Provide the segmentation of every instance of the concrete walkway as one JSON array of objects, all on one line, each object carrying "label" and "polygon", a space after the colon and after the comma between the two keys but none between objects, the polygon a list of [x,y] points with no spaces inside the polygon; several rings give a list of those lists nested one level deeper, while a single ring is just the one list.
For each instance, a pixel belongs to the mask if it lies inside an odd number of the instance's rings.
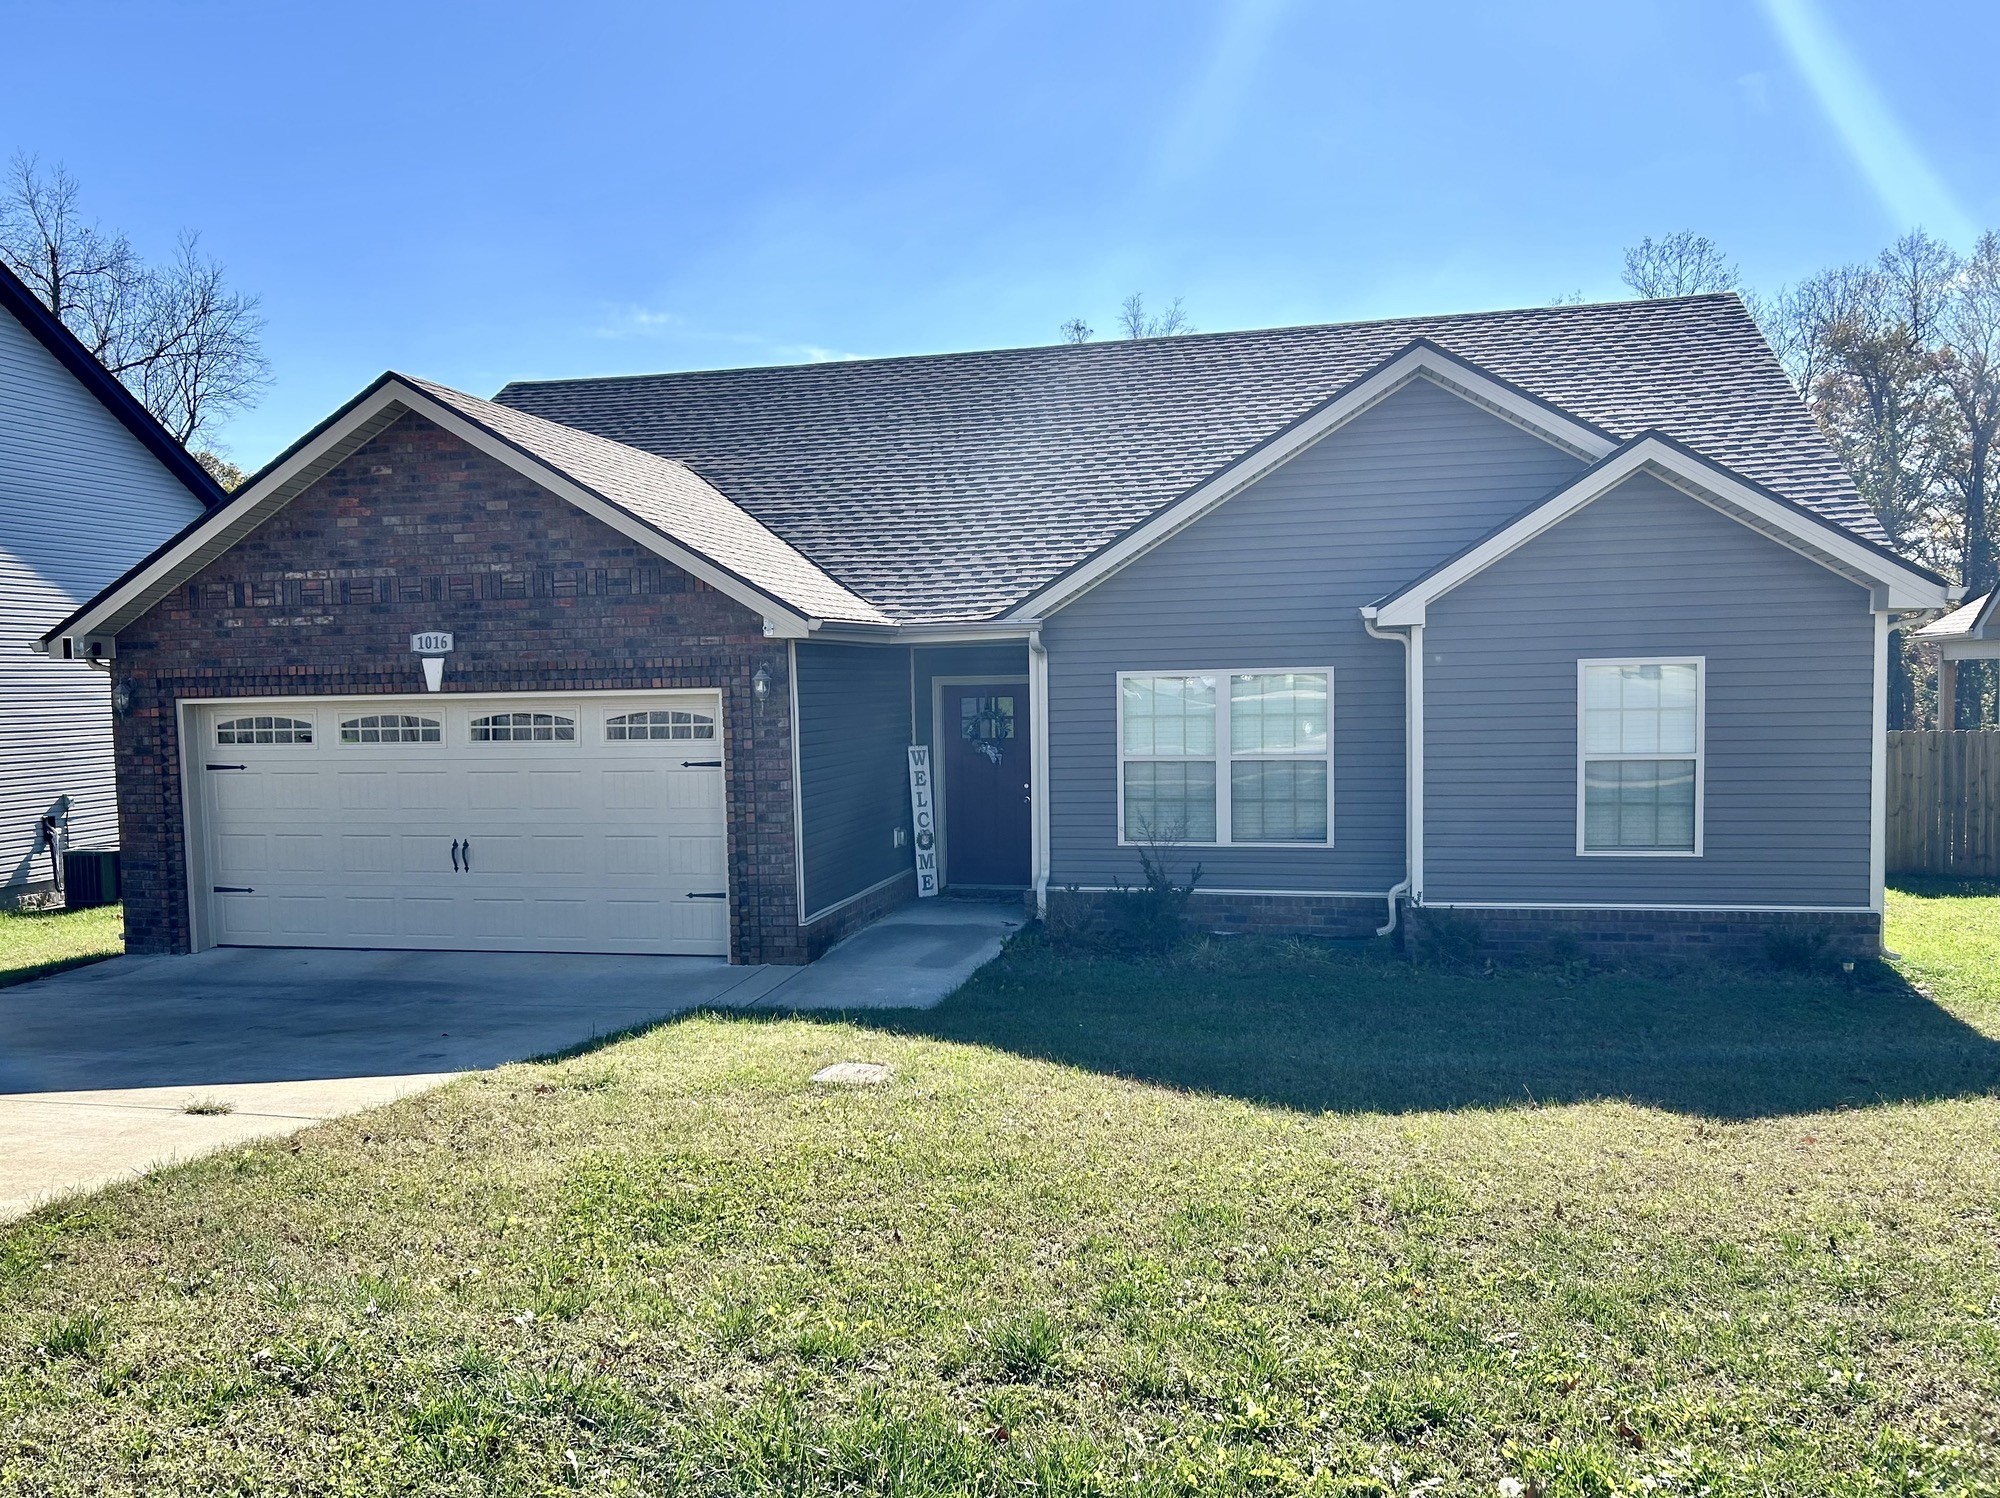
[{"label": "concrete walkway", "polygon": [[55,1196],[109,1183],[167,1163],[382,1104],[467,1072],[543,1055],[703,1007],[800,1010],[933,1006],[996,952],[1022,919],[1017,907],[934,900],[893,913],[805,968],[737,966],[696,958],[226,948],[184,957],[124,957],[0,991],[0,1221]]}]

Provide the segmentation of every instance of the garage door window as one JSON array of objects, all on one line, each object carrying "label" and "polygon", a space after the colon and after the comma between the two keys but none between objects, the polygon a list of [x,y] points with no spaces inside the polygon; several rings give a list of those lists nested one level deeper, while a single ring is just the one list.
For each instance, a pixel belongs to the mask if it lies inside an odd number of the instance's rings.
[{"label": "garage door window", "polygon": [[712,740],[715,736],[714,718],[710,715],[684,710],[652,710],[612,716],[606,720],[606,739],[612,741],[643,740]]},{"label": "garage door window", "polygon": [[220,745],[232,746],[249,745],[310,744],[312,740],[312,726],[310,721],[285,716],[257,715],[222,720],[216,724],[216,742]]},{"label": "garage door window", "polygon": [[367,715],[343,721],[340,730],[340,741],[345,744],[372,744],[441,743],[441,721],[415,715],[390,713]]},{"label": "garage door window", "polygon": [[472,719],[471,737],[474,742],[568,742],[576,739],[575,719],[564,715],[535,712],[506,712]]}]

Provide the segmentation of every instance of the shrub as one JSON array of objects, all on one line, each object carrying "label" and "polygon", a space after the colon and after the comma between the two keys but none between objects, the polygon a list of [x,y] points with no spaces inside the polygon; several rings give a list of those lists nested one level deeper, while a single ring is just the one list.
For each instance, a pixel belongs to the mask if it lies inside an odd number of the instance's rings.
[{"label": "shrub", "polygon": [[1483,942],[1484,930],[1478,921],[1462,913],[1446,910],[1425,910],[1420,917],[1419,955],[1448,964],[1470,962],[1479,956]]},{"label": "shrub", "polygon": [[1819,971],[1829,966],[1829,933],[1817,927],[1775,924],[1764,933],[1765,956],[1772,966],[1784,971],[1797,972]]},{"label": "shrub", "polygon": [[1177,882],[1166,861],[1152,847],[1140,847],[1141,878],[1135,887],[1118,882],[1104,904],[1110,940],[1122,950],[1155,955],[1171,950],[1184,936],[1187,906],[1204,869],[1195,863],[1184,882]]}]

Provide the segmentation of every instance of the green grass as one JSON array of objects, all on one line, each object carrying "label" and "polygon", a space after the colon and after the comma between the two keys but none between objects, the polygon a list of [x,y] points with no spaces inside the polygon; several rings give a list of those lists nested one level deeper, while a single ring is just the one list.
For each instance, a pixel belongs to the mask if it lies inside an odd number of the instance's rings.
[{"label": "green grass", "polygon": [[[0,1492],[51,1493],[1489,1494],[1944,1494],[2000,1491],[2000,899],[1935,891],[1897,895],[1892,938],[1904,965],[1850,982],[1723,973],[1676,981],[1566,969],[1492,976],[1416,970],[1373,956],[1241,943],[1148,963],[1062,962],[1026,939],[938,1011],[847,1020],[697,1016],[568,1060],[509,1068],[295,1137],[210,1158],[33,1217],[0,1232]],[[815,1088],[810,1073],[841,1058],[894,1063],[883,1087]]]},{"label": "green grass", "polygon": [[122,908],[114,905],[73,912],[0,912],[0,987],[122,953],[123,949]]}]

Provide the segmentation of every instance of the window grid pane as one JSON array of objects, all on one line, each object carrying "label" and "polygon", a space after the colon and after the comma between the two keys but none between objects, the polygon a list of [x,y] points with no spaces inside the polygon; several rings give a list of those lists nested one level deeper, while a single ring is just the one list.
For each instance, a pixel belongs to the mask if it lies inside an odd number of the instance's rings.
[{"label": "window grid pane", "polygon": [[712,715],[683,710],[649,710],[613,716],[606,720],[606,739],[612,741],[649,740],[712,740],[715,734]]},{"label": "window grid pane", "polygon": [[441,725],[439,721],[408,714],[377,714],[343,721],[340,735],[342,743],[441,743]]},{"label": "window grid pane", "polygon": [[1323,673],[1268,673],[1235,675],[1230,680],[1230,735],[1232,752],[1240,754],[1277,753],[1325,754],[1328,734],[1327,679]]},{"label": "window grid pane", "polygon": [[1689,852],[1694,851],[1696,762],[1691,759],[1633,760],[1587,760],[1585,770],[1585,848],[1594,850],[1613,849]]},{"label": "window grid pane", "polygon": [[1213,761],[1134,761],[1124,764],[1124,835],[1128,841],[1210,843],[1216,839],[1216,771]]},{"label": "window grid pane", "polygon": [[547,713],[516,712],[495,714],[472,720],[471,735],[474,742],[526,742],[575,741],[575,721],[569,717]]},{"label": "window grid pane", "polygon": [[311,722],[282,716],[256,715],[221,721],[216,728],[216,740],[219,745],[311,744],[312,740]]},{"label": "window grid pane", "polygon": [[1590,665],[1585,667],[1584,742],[1587,754],[1692,755],[1696,752],[1700,668],[1687,662],[1627,665]]},{"label": "window grid pane", "polygon": [[1237,760],[1230,765],[1231,837],[1233,842],[1326,842],[1328,833],[1328,767],[1324,760]]},{"label": "window grid pane", "polygon": [[1212,756],[1216,751],[1216,695],[1214,677],[1191,675],[1159,675],[1127,678],[1122,687],[1124,753],[1136,755],[1187,755]]}]

